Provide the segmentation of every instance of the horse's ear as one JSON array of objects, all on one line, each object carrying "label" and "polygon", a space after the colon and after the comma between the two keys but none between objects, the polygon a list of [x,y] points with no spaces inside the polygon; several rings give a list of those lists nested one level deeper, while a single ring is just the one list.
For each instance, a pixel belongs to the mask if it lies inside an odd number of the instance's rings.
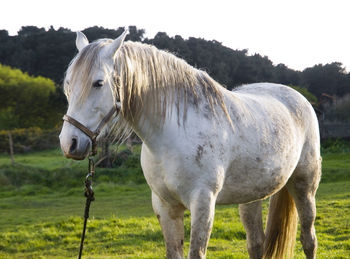
[{"label": "horse's ear", "polygon": [[109,50],[108,48],[107,55],[108,57],[112,57],[114,59],[116,52],[119,50],[123,43],[127,34],[128,34],[128,30],[126,30],[117,38],[109,45]]},{"label": "horse's ear", "polygon": [[76,46],[79,52],[85,47],[89,44],[89,42],[86,36],[82,32],[78,31],[76,33]]}]

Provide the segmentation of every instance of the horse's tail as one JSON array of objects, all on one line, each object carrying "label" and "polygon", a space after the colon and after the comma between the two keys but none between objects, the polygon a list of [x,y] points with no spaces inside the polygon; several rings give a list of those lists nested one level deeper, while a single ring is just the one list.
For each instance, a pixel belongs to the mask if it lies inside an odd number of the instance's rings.
[{"label": "horse's tail", "polygon": [[272,196],[270,200],[268,216],[266,227],[265,236],[266,236],[264,244],[264,259],[269,259],[273,258],[280,259],[287,257],[288,258],[292,258],[295,243],[297,227],[297,213],[294,201],[285,186],[280,191]]}]

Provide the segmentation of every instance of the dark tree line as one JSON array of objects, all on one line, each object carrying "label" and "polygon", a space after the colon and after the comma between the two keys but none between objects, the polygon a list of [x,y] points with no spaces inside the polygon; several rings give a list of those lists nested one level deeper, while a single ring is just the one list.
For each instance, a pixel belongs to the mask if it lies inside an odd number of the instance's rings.
[{"label": "dark tree line", "polygon": [[[242,84],[257,82],[273,82],[304,87],[319,98],[324,93],[333,96],[342,96],[350,92],[350,74],[345,71],[341,63],[334,63],[307,68],[303,71],[295,71],[282,64],[275,65],[265,56],[259,54],[249,55],[247,50],[233,50],[216,41],[209,41],[199,38],[184,39],[180,36],[170,37],[165,32],[160,32],[152,39],[144,38],[145,31],[130,25],[127,40],[138,41],[152,44],[161,49],[165,49],[184,59],[193,66],[205,70],[215,79],[230,89]],[[33,26],[21,27],[21,29],[16,36],[9,36],[7,30],[0,30],[0,63],[21,69],[30,75],[47,77],[53,80],[59,87],[62,83],[64,73],[72,57],[76,54],[75,43],[75,33],[68,29],[60,28],[56,30],[52,27],[47,30]],[[91,41],[100,38],[117,38],[125,28],[109,29],[94,26],[83,31]],[[61,90],[59,91],[54,101],[61,102],[66,102]]]},{"label": "dark tree line", "polygon": [[180,36],[170,37],[164,32],[160,32],[152,39],[145,39],[144,42],[151,43],[159,48],[168,50],[183,58],[193,66],[206,70],[215,79],[230,89],[242,84],[258,82],[272,82],[295,86],[300,86],[306,88],[312,93],[319,98],[324,93],[329,95],[341,97],[350,92],[350,73],[346,73],[342,63],[336,62],[324,65],[319,64],[301,71],[297,71],[289,68],[283,64],[273,65],[272,61],[266,56],[261,56],[260,54],[248,55],[247,50],[233,50],[224,46],[220,42],[194,38],[190,37],[187,41]]}]

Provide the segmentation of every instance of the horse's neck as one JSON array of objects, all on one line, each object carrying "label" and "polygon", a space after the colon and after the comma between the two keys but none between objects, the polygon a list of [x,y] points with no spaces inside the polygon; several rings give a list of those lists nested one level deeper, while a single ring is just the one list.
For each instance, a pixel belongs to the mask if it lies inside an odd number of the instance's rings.
[{"label": "horse's neck", "polygon": [[[142,113],[138,121],[128,122],[133,131],[140,137],[143,142],[149,146],[158,143],[163,136],[167,134],[167,132],[165,132],[169,126],[169,124],[175,124],[172,122],[177,116],[177,112],[175,104],[171,104],[175,107],[172,107],[172,111],[166,116],[163,121],[157,122],[158,118],[153,118],[152,115],[157,116],[148,112],[142,112]],[[174,125],[174,127],[178,127],[178,125]]]},{"label": "horse's neck", "polygon": [[[209,105],[204,101],[200,102],[197,106],[190,102],[185,107],[183,102],[183,100],[178,108],[176,103],[171,103],[172,107],[168,107],[167,115],[162,123],[158,125],[154,122],[153,118],[149,118],[146,114],[142,114],[140,121],[132,124],[131,126],[135,132],[150,149],[158,149],[165,145],[170,145],[175,142],[184,141],[183,137],[193,136],[197,132],[202,131],[206,132],[210,131],[214,128],[224,126],[228,131],[232,130],[230,124],[221,108],[217,106],[216,115],[208,108]],[[184,118],[184,107],[186,110],[186,115]]]}]

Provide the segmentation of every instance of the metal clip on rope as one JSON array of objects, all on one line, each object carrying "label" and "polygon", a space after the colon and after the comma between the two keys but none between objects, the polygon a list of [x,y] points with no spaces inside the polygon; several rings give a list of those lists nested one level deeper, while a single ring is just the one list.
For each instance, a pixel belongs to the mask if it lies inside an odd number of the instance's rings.
[{"label": "metal clip on rope", "polygon": [[94,195],[94,193],[92,189],[92,180],[94,176],[95,172],[95,165],[92,156],[89,156],[89,172],[86,177],[85,180],[85,197],[90,200],[93,201],[95,200]]}]

